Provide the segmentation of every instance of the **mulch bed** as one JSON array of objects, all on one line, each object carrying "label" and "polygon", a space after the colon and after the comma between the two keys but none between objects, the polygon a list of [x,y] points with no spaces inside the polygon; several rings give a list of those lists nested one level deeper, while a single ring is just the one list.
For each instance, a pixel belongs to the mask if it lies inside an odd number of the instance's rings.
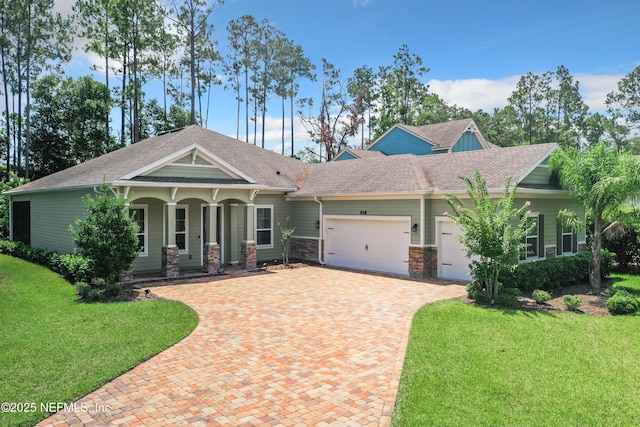
[{"label": "mulch bed", "polygon": [[[605,303],[609,296],[608,284],[603,282],[601,290],[595,290],[588,284],[570,286],[551,292],[552,299],[543,304],[537,304],[533,299],[530,293],[525,293],[517,298],[521,304],[517,309],[534,312],[559,313],[573,313],[584,314],[594,316],[611,316],[608,310]],[[578,295],[582,300],[581,304],[576,312],[571,311],[567,309],[563,301],[563,295]],[[463,302],[475,305],[483,305],[465,296],[457,298]]]}]

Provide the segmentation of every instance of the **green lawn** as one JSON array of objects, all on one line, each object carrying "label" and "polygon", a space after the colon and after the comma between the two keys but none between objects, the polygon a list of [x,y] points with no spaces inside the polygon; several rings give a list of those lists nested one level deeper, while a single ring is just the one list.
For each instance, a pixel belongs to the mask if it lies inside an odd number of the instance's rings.
[{"label": "green lawn", "polygon": [[42,267],[4,255],[0,255],[0,402],[35,403],[38,411],[17,413],[0,412],[0,426],[31,425],[46,417],[46,413],[40,412],[40,403],[57,402],[69,403],[83,396],[182,339],[194,329],[198,322],[197,313],[182,303],[162,300],[103,304],[87,304],[77,300],[74,287],[54,273]]},{"label": "green lawn", "polygon": [[[593,317],[577,314],[549,314],[481,308],[454,301],[444,301],[423,306],[414,317],[392,425],[397,426],[468,426],[472,425],[499,426],[622,426],[639,425],[640,407],[640,316]],[[618,287],[625,281],[624,276],[616,276]]]}]

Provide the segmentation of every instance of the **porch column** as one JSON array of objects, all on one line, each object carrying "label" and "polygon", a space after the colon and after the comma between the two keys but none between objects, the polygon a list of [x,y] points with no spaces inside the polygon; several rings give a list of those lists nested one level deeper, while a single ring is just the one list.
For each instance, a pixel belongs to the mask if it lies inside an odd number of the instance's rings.
[{"label": "porch column", "polygon": [[164,229],[165,229],[165,239],[166,245],[162,249],[162,269],[161,273],[163,277],[167,277],[174,278],[179,276],[179,249],[176,244],[176,203],[168,203],[165,205],[166,209],[166,221]]},{"label": "porch column", "polygon": [[207,210],[208,214],[208,220],[205,225],[207,238],[204,244],[203,251],[203,268],[210,274],[216,274],[220,266],[220,246],[217,240],[217,203],[210,203]]},{"label": "porch column", "polygon": [[257,251],[255,239],[255,205],[251,203],[246,205],[246,240],[242,240],[241,251],[241,264],[247,271],[255,270],[257,266]]},{"label": "porch column", "polygon": [[228,244],[230,248],[230,263],[235,264],[239,263],[239,255],[240,249],[238,246],[242,236],[239,236],[238,223],[238,216],[239,206],[237,203],[229,204],[229,214],[230,238]]}]

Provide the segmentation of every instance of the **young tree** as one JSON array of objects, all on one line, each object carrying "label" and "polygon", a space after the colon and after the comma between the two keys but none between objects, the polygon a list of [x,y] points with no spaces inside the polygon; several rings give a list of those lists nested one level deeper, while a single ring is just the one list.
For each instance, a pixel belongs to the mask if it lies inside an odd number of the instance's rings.
[{"label": "young tree", "polygon": [[99,194],[94,197],[87,196],[83,199],[89,216],[84,220],[78,219],[75,224],[76,228],[70,225],[69,230],[73,237],[76,246],[82,249],[84,255],[94,262],[95,276],[104,279],[107,284],[113,283],[120,273],[127,270],[138,255],[139,249],[139,241],[137,235],[137,227],[129,214],[123,197],[113,195],[107,186],[103,184]]},{"label": "young tree", "polygon": [[[353,76],[348,80],[347,89],[349,94],[352,98],[354,104],[359,106],[358,111],[362,124],[361,135],[361,149],[364,148],[365,143],[364,136],[365,138],[364,127],[366,122],[368,125],[368,134],[367,139],[371,142],[371,114],[374,107],[375,97],[374,87],[375,83],[375,77],[372,69],[366,65],[355,70]],[[365,120],[365,114],[367,114],[367,118]]]},{"label": "young tree", "polygon": [[492,306],[495,301],[499,288],[498,283],[501,272],[512,268],[516,265],[520,251],[527,249],[526,245],[522,243],[531,230],[536,227],[535,222],[531,222],[526,214],[530,207],[531,203],[527,201],[521,208],[514,207],[514,202],[517,185],[511,185],[511,179],[507,179],[504,188],[502,198],[493,200],[486,186],[486,179],[477,172],[474,181],[467,177],[460,177],[468,186],[467,192],[472,206],[468,207],[465,202],[455,195],[447,194],[444,198],[451,208],[451,213],[445,212],[444,215],[451,218],[462,227],[464,233],[460,239],[467,249],[470,255],[475,255],[478,259],[471,262],[470,266],[472,278],[479,282],[481,286],[487,290]]},{"label": "young tree", "polygon": [[629,216],[629,209],[628,204],[631,198],[640,192],[640,164],[630,152],[610,147],[605,142],[601,142],[587,151],[580,151],[574,148],[558,149],[552,154],[549,164],[550,169],[559,175],[562,186],[588,210],[592,213],[594,220],[592,247],[592,259],[590,267],[590,283],[593,288],[600,288],[601,282],[601,273],[600,269],[601,261],[602,233],[608,225],[616,220],[623,213]]}]

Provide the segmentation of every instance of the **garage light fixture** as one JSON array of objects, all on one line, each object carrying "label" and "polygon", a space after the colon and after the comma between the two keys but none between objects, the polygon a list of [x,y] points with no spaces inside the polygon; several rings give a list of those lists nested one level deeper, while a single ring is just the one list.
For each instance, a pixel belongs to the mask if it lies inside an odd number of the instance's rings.
[{"label": "garage light fixture", "polygon": [[412,232],[416,232],[418,228],[418,224],[416,223],[414,223],[411,228]]},{"label": "garage light fixture", "polygon": [[315,224],[315,228],[318,229],[319,229],[320,222],[318,219]]}]

